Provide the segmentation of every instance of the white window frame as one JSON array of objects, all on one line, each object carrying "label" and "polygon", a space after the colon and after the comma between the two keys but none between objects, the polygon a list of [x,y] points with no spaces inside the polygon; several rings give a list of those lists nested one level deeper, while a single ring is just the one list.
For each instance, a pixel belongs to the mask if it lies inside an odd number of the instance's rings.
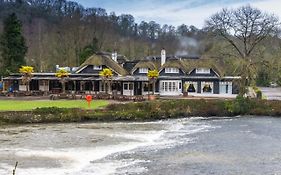
[{"label": "white window frame", "polygon": [[185,83],[189,84],[189,87],[192,83],[193,84],[195,91],[196,92],[187,92],[190,93],[198,93],[198,82],[194,81],[186,81]]},{"label": "white window frame", "polygon": [[148,73],[148,68],[139,68],[139,73]]},{"label": "white window frame", "polygon": [[131,96],[134,95],[134,83],[132,82],[124,82],[123,85],[123,95]]},{"label": "white window frame", "polygon": [[[214,92],[214,83],[212,82],[208,82],[202,81],[201,84],[201,93],[207,94],[210,93],[208,94],[213,94]],[[211,92],[203,92],[203,89],[205,85],[210,85],[211,89]]]},{"label": "white window frame", "polygon": [[211,72],[210,68],[196,68],[196,73],[199,74],[210,74]]},{"label": "white window frame", "polygon": [[95,70],[102,70],[102,66],[101,65],[99,66],[94,65],[93,68]]},{"label": "white window frame", "polygon": [[163,94],[180,95],[182,91],[182,81],[178,80],[161,80],[160,83],[160,93]]},{"label": "white window frame", "polygon": [[165,68],[165,73],[179,73],[179,69],[177,68],[171,68],[167,67],[169,68]]},{"label": "white window frame", "polygon": [[[220,82],[219,85],[219,90],[220,92],[218,93],[223,94],[232,94],[232,87],[233,85],[231,81],[227,81],[225,82]],[[226,90],[226,86],[228,86],[227,92]]]}]

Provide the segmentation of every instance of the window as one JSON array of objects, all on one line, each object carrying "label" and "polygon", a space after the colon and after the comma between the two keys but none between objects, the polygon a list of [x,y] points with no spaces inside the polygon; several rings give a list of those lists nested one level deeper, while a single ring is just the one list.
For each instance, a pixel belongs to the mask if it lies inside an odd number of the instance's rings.
[{"label": "window", "polygon": [[219,89],[219,93],[222,94],[232,94],[232,82],[220,82]]},{"label": "window", "polygon": [[172,90],[174,91],[175,90],[179,90],[177,89],[178,85],[177,87],[175,82],[172,82]]},{"label": "window", "polygon": [[190,84],[187,90],[189,92],[196,92],[196,90],[194,84]]},{"label": "window", "polygon": [[133,90],[133,83],[130,83],[129,86],[129,90]]},{"label": "window", "polygon": [[165,85],[163,91],[168,91],[168,82],[165,82]]},{"label": "window", "polygon": [[165,73],[179,73],[179,69],[177,68],[165,68]]},{"label": "window", "polygon": [[148,68],[139,68],[139,73],[148,73]]},{"label": "window", "polygon": [[133,85],[135,84],[132,83],[124,83],[124,90],[133,90],[134,89]]},{"label": "window", "polygon": [[127,83],[124,83],[124,90],[128,90],[128,86],[129,87]]},{"label": "window", "polygon": [[162,82],[161,83],[161,88],[160,86],[161,91],[166,92],[177,92],[181,90],[181,87],[182,83],[178,81],[164,81]]},{"label": "window", "polygon": [[210,69],[208,68],[197,68],[196,71],[196,73],[201,74],[210,74]]},{"label": "window", "polygon": [[168,91],[172,91],[172,82],[169,82],[168,85]]},{"label": "window", "polygon": [[198,84],[197,82],[191,81],[186,81],[184,85],[185,91],[192,93],[193,93],[197,92]]},{"label": "window", "polygon": [[201,82],[201,88],[202,88],[201,92],[206,93],[213,93],[213,82]]},{"label": "window", "polygon": [[212,89],[210,85],[205,85],[203,88],[203,92],[211,93],[212,91]]},{"label": "window", "polygon": [[96,70],[102,70],[102,66],[93,66],[93,69]]},{"label": "window", "polygon": [[226,93],[228,93],[228,83],[226,86]]},{"label": "window", "polygon": [[152,88],[152,84],[150,83],[145,83],[143,89],[144,87],[144,92],[150,91]]}]

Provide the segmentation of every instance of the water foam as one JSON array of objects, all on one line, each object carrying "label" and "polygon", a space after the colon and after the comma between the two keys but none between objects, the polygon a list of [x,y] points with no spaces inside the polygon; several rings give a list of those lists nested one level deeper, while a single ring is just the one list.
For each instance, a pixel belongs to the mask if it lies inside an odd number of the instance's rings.
[{"label": "water foam", "polygon": [[[144,160],[131,160],[105,161],[107,156],[119,153],[126,152],[140,148],[151,149],[160,149],[167,148],[190,141],[188,137],[181,141],[182,136],[210,129],[210,126],[197,124],[188,119],[180,119],[176,120],[170,120],[155,122],[152,123],[155,125],[163,125],[163,129],[151,131],[136,130],[138,129],[128,131],[128,130],[119,131],[109,135],[113,138],[119,137],[127,139],[127,140],[116,145],[112,145],[100,146],[92,148],[86,147],[62,149],[51,149],[49,148],[45,150],[21,149],[17,148],[7,150],[10,152],[14,152],[15,156],[28,159],[34,157],[62,161],[62,167],[56,168],[20,168],[17,170],[18,174],[25,175],[33,174],[40,175],[45,175],[54,174],[58,175],[95,174],[103,175],[116,173],[117,170],[127,167],[136,167],[129,171],[137,171],[138,174],[142,171],[146,171],[145,167],[137,166]],[[129,123],[132,124],[152,124],[150,123]],[[5,169],[11,169],[14,167],[5,167]],[[104,161],[99,162],[101,159]]]}]

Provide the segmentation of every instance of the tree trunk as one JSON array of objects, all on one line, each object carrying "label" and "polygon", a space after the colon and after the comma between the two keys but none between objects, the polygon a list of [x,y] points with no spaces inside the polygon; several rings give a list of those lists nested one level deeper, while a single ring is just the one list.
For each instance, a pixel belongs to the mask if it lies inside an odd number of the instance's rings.
[{"label": "tree trunk", "polygon": [[240,64],[242,64],[242,73],[240,82],[239,86],[240,84],[239,91],[239,95],[240,95],[244,96],[247,92],[247,87],[251,85],[251,80],[254,76],[252,71],[251,69],[256,65],[251,64],[250,59],[249,57],[243,59],[245,59],[245,63],[244,61]]},{"label": "tree trunk", "polygon": [[150,89],[151,91],[150,86],[150,82],[148,82],[148,95],[150,95]]},{"label": "tree trunk", "polygon": [[90,82],[92,83],[92,90],[94,93],[95,89],[95,82],[94,81]]},{"label": "tree trunk", "polygon": [[246,82],[246,77],[245,76],[241,76],[241,79],[239,85],[239,94],[240,96],[244,96],[247,92],[247,87],[246,89],[247,84],[246,86],[247,83]]},{"label": "tree trunk", "polygon": [[153,81],[152,86],[153,84],[152,91],[153,96],[155,92],[155,81]]},{"label": "tree trunk", "polygon": [[26,91],[28,94],[29,90],[29,81],[27,81],[26,84]]},{"label": "tree trunk", "polygon": [[111,89],[111,84],[109,80],[107,82],[107,86],[108,90],[107,88],[107,93],[109,93]]},{"label": "tree trunk", "polygon": [[74,90],[75,95],[77,91],[76,86],[76,81],[73,81],[74,86],[73,90],[74,88]]},{"label": "tree trunk", "polygon": [[65,82],[62,82],[62,93],[65,94]]},{"label": "tree trunk", "polygon": [[65,79],[61,79],[62,90],[62,94],[65,94]]},{"label": "tree trunk", "polygon": [[107,91],[106,84],[107,84],[105,80],[103,86],[104,84],[104,90],[107,95]]}]

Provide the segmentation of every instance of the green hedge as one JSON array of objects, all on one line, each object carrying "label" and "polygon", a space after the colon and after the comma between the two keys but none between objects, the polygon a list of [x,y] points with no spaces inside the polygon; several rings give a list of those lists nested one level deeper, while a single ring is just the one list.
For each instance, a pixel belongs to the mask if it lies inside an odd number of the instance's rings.
[{"label": "green hedge", "polygon": [[93,120],[94,121],[113,121],[122,120],[143,121],[173,118],[200,116],[204,117],[221,116],[249,115],[266,116],[281,116],[281,101],[272,101],[244,98],[239,95],[236,99],[230,100],[217,99],[217,100],[194,99],[174,100],[160,100],[136,103],[116,104],[112,104],[103,109],[95,110],[86,110],[75,108],[71,109],[50,107],[52,108],[38,108],[32,111],[10,112],[0,112],[0,123],[36,123],[59,122],[77,122]]}]

